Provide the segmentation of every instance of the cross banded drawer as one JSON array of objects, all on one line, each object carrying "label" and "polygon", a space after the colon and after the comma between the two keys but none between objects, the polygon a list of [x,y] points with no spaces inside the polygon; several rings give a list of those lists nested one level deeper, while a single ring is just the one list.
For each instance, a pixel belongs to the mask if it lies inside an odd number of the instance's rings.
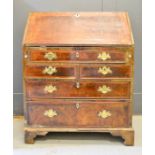
[{"label": "cross banded drawer", "polygon": [[40,64],[39,65],[33,64],[27,64],[24,71],[26,77],[42,77],[47,78],[45,77],[50,78],[48,77],[57,78],[75,78],[76,76],[76,66],[74,65],[63,65],[47,64],[46,65]]},{"label": "cross banded drawer", "polygon": [[80,74],[81,78],[87,78],[85,79],[90,78],[130,78],[132,74],[132,69],[130,65],[111,64],[105,64],[107,65],[103,64],[105,65],[98,64],[100,65],[92,64],[88,64],[90,65],[81,65],[80,70]]},{"label": "cross banded drawer", "polygon": [[41,80],[35,79],[26,79],[25,82],[27,87],[26,88],[26,96],[28,99],[37,98],[85,98],[122,98],[129,99],[131,90],[130,85],[131,87],[131,83],[130,81],[126,81],[100,80],[101,81],[86,80],[80,81],[78,84],[76,81],[66,80],[61,80],[57,81],[46,79],[39,79]]},{"label": "cross banded drawer", "polygon": [[39,125],[43,126],[60,127],[101,127],[99,128],[106,127],[127,127],[130,125],[130,121],[131,121],[129,116],[128,113],[130,113],[129,108],[129,102],[127,101],[96,101],[95,104],[91,101],[75,101],[54,100],[50,101],[38,101],[28,102],[28,124],[31,125],[35,126]]},{"label": "cross banded drawer", "polygon": [[28,56],[30,61],[35,62],[43,62],[41,61],[50,62],[82,62],[80,63],[86,62],[105,63],[124,63],[129,62],[132,56],[130,51],[129,53],[127,48],[114,48],[106,47],[108,48],[102,47],[47,47],[45,48],[31,48],[28,50],[29,56]]}]

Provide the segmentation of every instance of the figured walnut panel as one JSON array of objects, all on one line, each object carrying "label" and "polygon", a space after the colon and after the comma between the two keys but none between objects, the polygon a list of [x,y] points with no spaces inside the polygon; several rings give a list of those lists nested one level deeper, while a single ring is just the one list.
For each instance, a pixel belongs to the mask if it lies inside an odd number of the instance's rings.
[{"label": "figured walnut panel", "polygon": [[29,17],[29,21],[27,25],[24,37],[23,44],[28,46],[37,45],[47,45],[58,46],[63,45],[68,46],[73,45],[88,46],[101,45],[99,46],[108,45],[133,45],[132,35],[130,29],[128,21],[128,17],[127,13],[120,12],[116,13],[112,12],[99,12],[89,13],[79,12],[79,16],[76,16],[76,13],[72,12],[73,13],[62,13],[56,12],[58,13],[31,13]]},{"label": "figured walnut panel", "polygon": [[[29,117],[28,124],[37,126],[38,125],[46,126],[59,127],[101,127],[99,128],[106,127],[129,127],[130,125],[130,119],[127,113],[129,113],[129,106],[127,101],[117,102],[119,101],[95,101],[95,105],[93,101],[64,101],[62,100],[56,101],[52,100],[54,101],[42,101],[28,102],[28,113]],[[112,115],[105,117],[101,117],[99,116],[99,112],[103,111],[103,110],[108,112]],[[52,110],[57,113],[51,117],[47,115],[44,113],[50,110]],[[78,103],[79,107],[77,109],[77,105]]]},{"label": "figured walnut panel", "polygon": [[[104,47],[50,47],[42,48],[34,47],[28,49],[29,55],[29,61],[36,62],[80,62],[82,63],[87,62],[106,63],[125,63],[129,61],[128,56],[129,52],[131,54],[132,49],[130,48],[122,48]],[[52,59],[51,60],[44,56],[49,53],[55,54],[56,58]],[[98,57],[102,54],[104,53],[110,56],[108,58],[104,60]]]},{"label": "figured walnut panel", "polygon": [[129,65],[119,65],[121,64],[114,65],[108,64],[110,65],[101,64],[103,65],[88,64],[90,65],[82,65],[80,68],[81,73],[80,71],[81,78],[104,78],[102,79],[107,78],[131,78],[132,76],[132,67]]},{"label": "figured walnut panel", "polygon": [[[25,77],[29,77],[33,78],[37,77],[48,78],[46,77],[51,78],[49,77],[56,78],[75,78],[76,76],[76,66],[74,65],[68,65],[70,66],[66,65],[67,66],[63,65],[47,64],[45,65],[41,64],[37,65],[33,64],[27,64],[24,71]],[[48,71],[46,72],[44,72],[45,68],[49,69],[47,68],[50,68],[48,67],[55,68],[55,72],[54,72],[50,74],[50,71],[48,75]]]},{"label": "figured walnut panel", "polygon": [[[120,98],[118,99],[123,98],[129,99],[130,97],[130,88],[131,84],[130,81],[109,81],[111,80],[105,81],[84,81],[80,82],[80,85],[78,89],[76,86],[76,82],[67,80],[63,81],[43,80],[45,79],[37,80],[29,80],[26,79],[25,81],[27,86],[26,89],[26,98],[30,99],[37,98]],[[112,90],[105,93],[101,93],[103,92],[98,91],[99,87],[105,86],[104,85],[110,88]],[[56,90],[51,93],[46,92],[45,89],[46,86],[52,86],[56,87]]]}]

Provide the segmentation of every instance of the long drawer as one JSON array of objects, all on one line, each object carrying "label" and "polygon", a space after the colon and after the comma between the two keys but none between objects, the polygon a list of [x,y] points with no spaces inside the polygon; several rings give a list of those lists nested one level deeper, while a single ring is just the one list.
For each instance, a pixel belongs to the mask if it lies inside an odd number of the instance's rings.
[{"label": "long drawer", "polygon": [[53,127],[88,127],[86,128],[93,127],[129,127],[131,122],[129,114],[130,114],[129,102],[127,101],[73,101],[57,100],[53,100],[49,101],[32,101],[27,103],[28,105],[28,124],[30,125],[37,126],[37,125]]},{"label": "long drawer", "polygon": [[131,83],[129,80],[125,81],[113,80],[101,80],[97,81],[93,80],[82,80],[78,83],[72,80],[59,80],[41,79],[25,79],[26,89],[26,96],[28,99],[39,98],[87,98],[122,98],[129,99],[130,97],[131,87],[130,89]]},{"label": "long drawer", "polygon": [[129,61],[132,56],[130,52],[128,52],[132,50],[131,49],[123,48],[97,47],[55,47],[46,47],[44,48],[30,48],[28,53],[29,55],[29,59],[27,60],[34,62],[43,62],[41,61],[50,62],[73,62],[71,61],[80,62],[86,62],[111,63],[125,63]]}]

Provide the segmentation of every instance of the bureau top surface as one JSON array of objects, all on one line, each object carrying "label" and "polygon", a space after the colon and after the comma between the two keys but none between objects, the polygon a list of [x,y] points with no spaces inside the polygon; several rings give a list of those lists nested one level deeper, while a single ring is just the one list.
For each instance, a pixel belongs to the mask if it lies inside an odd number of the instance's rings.
[{"label": "bureau top surface", "polygon": [[23,41],[23,46],[111,46],[115,45],[124,46],[129,46],[134,44],[131,31],[130,24],[128,18],[128,14],[124,12],[77,12],[79,13],[73,12],[64,12],[66,13],[60,12],[55,13],[49,12],[33,12],[35,13],[30,13],[25,30]]}]

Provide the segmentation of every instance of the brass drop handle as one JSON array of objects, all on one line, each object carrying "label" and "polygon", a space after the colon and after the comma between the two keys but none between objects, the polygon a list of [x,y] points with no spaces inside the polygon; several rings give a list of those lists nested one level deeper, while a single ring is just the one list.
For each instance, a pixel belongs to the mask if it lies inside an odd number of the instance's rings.
[{"label": "brass drop handle", "polygon": [[103,110],[99,112],[98,113],[98,117],[100,117],[104,119],[111,116],[112,114],[109,112],[111,111]]},{"label": "brass drop handle", "polygon": [[56,86],[50,85],[44,87],[44,91],[47,93],[53,93],[54,91],[58,91],[57,90]]},{"label": "brass drop handle", "polygon": [[49,60],[53,60],[57,58],[57,57],[56,53],[50,52],[49,52],[45,54],[44,57],[45,58]]},{"label": "brass drop handle", "polygon": [[44,113],[44,116],[46,116],[50,118],[51,118],[58,115],[57,112],[52,109],[48,109],[50,110],[46,110]]},{"label": "brass drop handle", "polygon": [[112,91],[113,90],[109,87],[105,85],[101,86],[98,88],[98,91],[104,94],[105,94]]},{"label": "brass drop handle", "polygon": [[100,59],[104,61],[108,59],[112,59],[111,58],[110,54],[106,52],[103,52],[98,55],[98,59]]},{"label": "brass drop handle", "polygon": [[100,73],[104,75],[111,74],[112,72],[111,68],[106,66],[102,66],[104,67],[100,67],[98,70],[98,73]]},{"label": "brass drop handle", "polygon": [[55,67],[49,66],[47,68],[46,66],[43,70],[43,74],[46,74],[51,75],[57,72],[57,69]]}]

